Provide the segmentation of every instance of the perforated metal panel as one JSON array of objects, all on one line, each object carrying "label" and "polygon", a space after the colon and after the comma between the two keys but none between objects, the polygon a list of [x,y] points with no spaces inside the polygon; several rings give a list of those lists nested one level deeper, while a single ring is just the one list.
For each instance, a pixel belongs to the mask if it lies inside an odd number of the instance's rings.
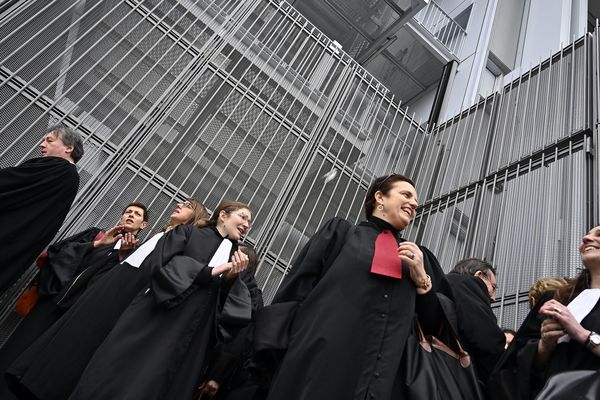
[{"label": "perforated metal panel", "polygon": [[232,1],[87,0],[74,2],[57,0],[42,2],[17,2],[0,18],[0,167],[10,166],[37,155],[36,145],[46,127],[60,121],[78,130],[85,139],[86,154],[78,165],[82,179],[79,193],[59,236],[69,235],[93,225],[110,227],[126,204],[137,199],[150,206],[151,220],[147,233],[164,225],[176,201],[195,195],[211,209],[224,199],[247,201],[254,211],[254,227],[246,240],[257,246],[260,262],[257,278],[269,302],[296,254],[324,220],[337,215],[356,221],[362,219],[362,202],[373,177],[398,171],[416,179],[421,208],[406,236],[432,248],[447,271],[464,256],[484,257],[497,266],[502,297],[496,308],[502,324],[514,325],[525,309],[503,301],[524,292],[541,275],[571,275],[580,265],[575,243],[597,218],[598,172],[596,148],[597,93],[597,36],[586,36],[440,127],[422,127],[401,107],[386,88],[285,2],[262,0]]}]

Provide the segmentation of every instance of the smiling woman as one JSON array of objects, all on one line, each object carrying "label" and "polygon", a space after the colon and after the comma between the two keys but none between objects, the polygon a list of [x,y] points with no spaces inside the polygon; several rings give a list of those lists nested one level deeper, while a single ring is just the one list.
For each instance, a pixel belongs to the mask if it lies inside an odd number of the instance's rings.
[{"label": "smiling woman", "polygon": [[[355,226],[340,218],[331,219],[312,237],[293,263],[293,267],[282,283],[271,306],[264,308],[257,327],[257,338],[267,350],[269,333],[280,326],[277,316],[284,314],[280,310],[293,307],[295,314],[291,327],[289,344],[268,396],[268,400],[341,399],[360,399],[371,398],[386,399],[407,398],[403,390],[403,371],[401,362],[405,345],[417,313],[421,316],[420,321],[426,331],[436,333],[442,318],[436,294],[444,275],[434,255],[427,248],[401,238],[401,231],[407,227],[415,216],[417,205],[417,193],[413,182],[405,176],[392,174],[373,180],[364,202],[366,220]],[[277,348],[279,341],[270,348]]]},{"label": "smiling woman", "polygon": [[[585,235],[579,248],[580,256],[585,269],[575,279],[570,279],[552,295],[542,296],[536,304],[515,337],[513,344],[500,362],[492,377],[490,393],[493,399],[524,399],[533,398],[546,382],[558,374],[576,370],[600,370],[600,226],[596,226]],[[530,371],[515,377],[511,375],[510,371]],[[596,396],[584,398],[597,398],[600,393],[594,392]],[[567,398],[574,398],[575,394],[571,393]]]}]

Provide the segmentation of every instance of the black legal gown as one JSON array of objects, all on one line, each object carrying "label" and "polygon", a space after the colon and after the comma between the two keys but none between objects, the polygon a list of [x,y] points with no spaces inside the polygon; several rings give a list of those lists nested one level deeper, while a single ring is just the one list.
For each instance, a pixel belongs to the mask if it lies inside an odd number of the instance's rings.
[{"label": "black legal gown", "polygon": [[497,320],[491,308],[491,302],[485,284],[480,278],[470,275],[464,275],[450,272],[446,277],[453,291],[457,311],[458,333],[462,346],[471,356],[478,377],[482,384],[486,383],[494,367],[504,352],[505,340],[505,335],[497,324]]},{"label": "black legal gown", "polygon": [[[114,266],[118,261],[118,251],[114,250],[114,244],[93,248],[92,241],[101,230],[95,226],[60,241],[50,246],[48,250],[48,255],[40,270],[37,280],[39,299],[28,315],[24,318],[8,340],[0,350],[0,372],[2,376],[12,362],[55,322],[67,309],[66,303],[72,304],[79,293],[92,281],[93,271],[98,275],[98,271]],[[7,399],[15,398],[9,391],[4,379],[0,379],[0,399]],[[86,270],[85,276],[81,275]],[[60,307],[56,302],[61,302]]]},{"label": "black legal gown", "polygon": [[348,221],[337,218],[328,221],[310,240],[293,263],[293,268],[283,282],[272,303],[296,301],[300,304],[291,328],[289,346],[273,382],[268,396],[269,400],[387,399],[404,399],[401,382],[404,377],[401,362],[406,341],[412,330],[416,310],[425,326],[434,324],[439,312],[436,292],[444,275],[436,259],[430,251],[422,246],[426,271],[432,278],[434,287],[426,295],[417,295],[407,266],[402,266],[402,280],[370,273],[376,236],[384,229],[397,233],[388,223],[372,217],[350,230]]},{"label": "black legal gown", "polygon": [[[558,373],[576,370],[600,370],[600,358],[595,355],[583,345],[573,340],[557,345],[544,368],[539,370],[534,367],[534,359],[537,352],[537,346],[540,339],[540,330],[541,324],[545,317],[538,313],[540,307],[553,296],[549,295],[539,300],[526,319],[508,350],[506,356],[503,356],[498,366],[492,374],[489,387],[491,400],[521,400],[534,399],[545,383],[551,376]],[[585,329],[600,332],[600,302],[599,300],[589,314],[580,322]],[[508,379],[504,373],[510,373],[512,379]]]},{"label": "black legal gown", "polygon": [[75,165],[60,157],[43,157],[31,159],[15,167],[0,169],[0,241],[2,248],[0,255],[0,295],[9,289],[35,260],[58,232],[69,210],[78,190],[79,178]]},{"label": "black legal gown", "polygon": [[[243,284],[238,278],[226,283],[219,277],[211,278],[212,269],[208,264],[223,239],[214,227],[188,229],[187,241],[180,249],[180,256],[176,256],[154,273],[149,288],[142,290],[124,312],[113,329],[91,359],[69,400],[131,399],[190,399],[207,362],[207,355],[217,339],[215,332],[215,318],[219,297],[227,298],[227,293],[222,293],[221,284],[232,286]],[[244,293],[248,308],[248,323],[250,314],[250,292],[246,289]],[[232,252],[237,250],[234,244]]]},{"label": "black legal gown", "polygon": [[153,272],[168,264],[173,260],[193,254],[200,250],[194,247],[197,243],[199,235],[213,237],[215,233],[201,231],[189,225],[180,225],[164,235],[158,242],[155,248],[138,268],[133,267],[126,263],[116,265],[89,287],[65,314],[16,359],[8,370],[6,375],[11,384],[11,389],[18,393],[26,393],[43,400],[62,400],[67,399],[75,387],[91,358],[113,328],[121,315],[140,291],[148,287]]}]

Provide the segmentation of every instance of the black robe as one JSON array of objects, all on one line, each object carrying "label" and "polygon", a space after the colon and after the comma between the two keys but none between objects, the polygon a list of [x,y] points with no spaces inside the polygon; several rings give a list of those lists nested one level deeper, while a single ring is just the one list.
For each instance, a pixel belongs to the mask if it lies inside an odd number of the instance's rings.
[{"label": "black robe", "polygon": [[[259,289],[252,271],[246,270],[240,274],[240,279],[245,283],[249,290],[251,295],[252,313],[252,320],[245,326],[240,329],[230,342],[218,343],[212,352],[210,364],[208,370],[203,379],[199,380],[198,384],[212,379],[219,383],[219,389],[217,393],[214,397],[215,400],[223,400],[231,398],[238,398],[240,392],[246,393],[256,391],[257,387],[250,379],[249,371],[246,368],[249,361],[252,355],[252,347],[255,316],[258,311],[263,308],[264,304],[261,290]],[[250,400],[247,396],[244,400]]]},{"label": "black robe", "polygon": [[29,160],[17,166],[0,170],[0,241],[2,248],[0,254],[0,294],[10,288],[40,254],[58,232],[69,210],[78,190],[79,178],[75,165],[62,158],[56,157],[43,157]]},{"label": "black robe", "polygon": [[[553,297],[552,292],[548,292],[538,302],[528,315],[519,329],[512,343],[492,374],[489,384],[490,399],[497,400],[522,400],[533,399],[552,375],[563,372],[577,370],[600,370],[600,357],[596,356],[581,344],[573,340],[557,345],[544,368],[539,370],[534,367],[534,359],[537,353],[537,346],[540,339],[540,328],[545,316],[539,313],[539,309],[545,302]],[[596,332],[600,331],[600,302],[599,300],[589,314],[581,321],[581,325],[585,328]]]},{"label": "black robe", "polygon": [[[38,302],[21,322],[0,350],[0,372],[3,376],[10,364],[57,320],[65,311],[67,307],[57,305],[55,296],[60,293],[59,299],[64,298],[67,291],[72,288],[74,277],[88,267],[97,264],[101,264],[106,267],[115,265],[118,261],[118,252],[112,250],[114,245],[93,248],[92,241],[101,230],[93,227],[62,240],[50,246],[37,278],[37,283],[39,294]],[[7,386],[4,379],[0,379],[0,398],[5,399],[14,398]],[[77,279],[77,284],[81,286],[83,279]],[[74,300],[72,294],[70,300]]]},{"label": "black robe", "polygon": [[279,370],[274,379],[268,396],[268,400],[333,399],[401,399],[403,373],[401,361],[407,337],[413,331],[415,315],[417,311],[425,330],[440,321],[440,309],[436,294],[444,275],[437,261],[430,251],[422,246],[426,271],[432,277],[433,289],[424,295],[417,295],[407,266],[403,265],[402,279],[396,279],[370,273],[376,236],[384,229],[395,230],[386,222],[376,218],[371,218],[352,229],[350,224],[343,219],[335,218],[326,223],[310,240],[293,263],[293,267],[275,297],[273,304],[297,301],[299,305],[291,329],[289,345]]},{"label": "black robe", "polygon": [[477,277],[470,275],[464,275],[450,272],[446,277],[453,291],[456,306],[458,327],[458,336],[463,347],[471,356],[479,380],[483,385],[487,381],[492,370],[504,352],[505,340],[504,334],[497,324],[497,320],[491,308],[491,303],[485,283]]},{"label": "black robe", "polygon": [[164,235],[158,242],[154,250],[137,269],[126,263],[117,264],[83,292],[81,296],[59,320],[55,323],[26,350],[15,361],[7,371],[6,376],[13,391],[19,393],[33,393],[38,399],[66,399],[73,390],[92,356],[108,335],[123,312],[142,288],[147,287],[152,271],[163,265],[164,260],[169,260],[180,252],[181,243],[185,242],[191,226],[181,225]]},{"label": "black robe", "polygon": [[[113,329],[91,359],[69,400],[117,399],[190,399],[196,382],[206,365],[208,350],[215,344],[215,317],[219,296],[225,303],[228,295],[221,290],[223,279],[210,277],[212,269],[208,264],[223,239],[214,227],[187,229],[186,240],[179,243],[178,253],[169,260],[164,260],[163,266],[154,273],[149,288],[142,289],[123,314]],[[250,294],[246,287],[242,294],[246,303],[250,305]],[[236,278],[227,286],[243,286],[242,281]],[[232,252],[237,250],[234,244]]]}]

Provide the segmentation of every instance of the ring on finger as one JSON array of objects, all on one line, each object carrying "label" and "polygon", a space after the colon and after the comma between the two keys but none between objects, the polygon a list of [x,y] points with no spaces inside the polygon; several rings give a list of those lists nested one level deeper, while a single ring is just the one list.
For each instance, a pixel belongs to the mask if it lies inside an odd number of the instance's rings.
[{"label": "ring on finger", "polygon": [[555,306],[554,308],[553,306],[553,310],[558,313],[561,314],[562,312],[562,311],[559,307]]}]

